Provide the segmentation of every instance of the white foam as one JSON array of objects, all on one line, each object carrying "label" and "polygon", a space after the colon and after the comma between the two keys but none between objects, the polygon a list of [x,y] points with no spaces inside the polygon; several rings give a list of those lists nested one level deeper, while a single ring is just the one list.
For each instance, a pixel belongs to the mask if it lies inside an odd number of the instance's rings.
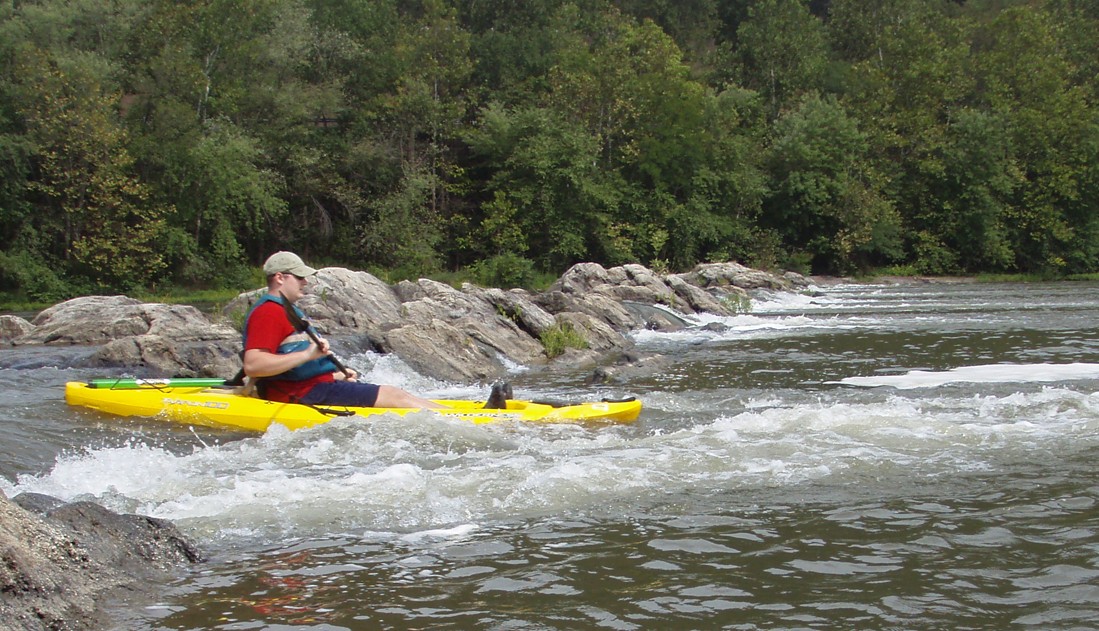
[{"label": "white foam", "polygon": [[900,389],[931,388],[953,383],[1035,383],[1093,379],[1099,378],[1099,364],[1086,363],[1048,364],[1001,364],[960,367],[943,371],[910,371],[903,374],[848,377],[833,383],[868,387],[889,386]]},{"label": "white foam", "polygon": [[475,524],[462,524],[451,528],[431,529],[407,534],[400,537],[404,541],[414,543],[418,543],[428,540],[452,540],[465,538],[477,531],[480,528]]},{"label": "white foam", "polygon": [[810,401],[791,402],[770,394],[757,401],[728,403],[729,412],[713,418],[693,409],[654,425],[644,419],[633,427],[517,424],[472,425],[426,412],[399,417],[337,419],[318,427],[293,432],[277,427],[261,436],[179,453],[135,441],[125,446],[99,447],[60,458],[50,471],[0,483],[9,496],[29,490],[67,499],[94,499],[113,509],[170,519],[199,541],[216,540],[229,547],[284,536],[301,537],[377,533],[417,546],[466,537],[493,524],[552,515],[611,513],[645,508],[685,494],[735,493],[745,489],[791,487],[824,478],[846,488],[868,478],[918,479],[994,469],[1001,460],[1093,447],[1099,440],[1099,396],[1062,387],[998,396],[945,396],[913,400],[901,394],[856,396],[838,389]]},{"label": "white foam", "polygon": [[843,304],[842,298],[826,293],[818,291],[811,293],[777,292],[769,293],[762,293],[751,300],[751,313],[784,313],[794,311],[811,311],[823,309],[831,309]]},{"label": "white foam", "polygon": [[363,380],[368,382],[392,385],[419,394],[444,390],[453,385],[446,382],[438,380],[419,374],[409,366],[396,355],[391,353],[382,355],[371,352],[350,356],[348,363],[350,367],[360,372]]},{"label": "white foam", "polygon": [[[641,345],[668,344],[682,345],[712,341],[767,337],[778,337],[791,333],[818,329],[833,330],[853,327],[851,323],[846,321],[842,322],[834,318],[815,318],[803,315],[765,316],[746,314],[730,316],[721,316],[710,314],[699,314],[690,318],[692,326],[679,331],[665,332],[646,330],[637,330],[630,333],[631,337]],[[706,328],[713,323],[720,326]]]}]

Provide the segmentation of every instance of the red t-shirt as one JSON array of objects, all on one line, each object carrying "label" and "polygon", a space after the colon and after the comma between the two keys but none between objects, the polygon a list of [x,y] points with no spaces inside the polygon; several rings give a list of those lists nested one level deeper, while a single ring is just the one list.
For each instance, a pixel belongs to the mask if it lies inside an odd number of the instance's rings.
[{"label": "red t-shirt", "polygon": [[[279,347],[288,337],[297,333],[287,318],[282,305],[272,301],[266,301],[252,312],[246,324],[246,350],[259,349],[277,354]],[[292,402],[303,396],[317,383],[335,381],[331,372],[300,381],[292,381],[266,378],[266,399],[282,402]]]}]

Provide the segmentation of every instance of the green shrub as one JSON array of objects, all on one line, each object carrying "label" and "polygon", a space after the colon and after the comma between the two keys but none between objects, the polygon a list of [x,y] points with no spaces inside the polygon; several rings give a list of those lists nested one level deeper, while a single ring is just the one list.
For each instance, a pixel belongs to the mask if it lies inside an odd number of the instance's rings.
[{"label": "green shrub", "polygon": [[753,308],[751,298],[745,295],[732,293],[720,298],[720,303],[735,314],[750,314]]},{"label": "green shrub", "polygon": [[913,247],[916,260],[914,264],[918,273],[930,275],[951,275],[959,273],[958,254],[942,243],[940,239],[926,232],[918,232]]},{"label": "green shrub", "polygon": [[77,295],[79,289],[67,282],[50,266],[28,252],[0,252],[0,283],[36,303],[51,303]]},{"label": "green shrub", "polygon": [[536,279],[536,275],[533,261],[513,253],[505,253],[488,258],[478,262],[471,266],[471,271],[478,284],[487,287],[496,287],[506,289],[519,287],[530,288]]},{"label": "green shrub", "polygon": [[580,349],[587,349],[589,345],[583,334],[575,329],[571,323],[561,322],[540,334],[540,339],[547,355],[550,359],[560,356],[567,348]]}]

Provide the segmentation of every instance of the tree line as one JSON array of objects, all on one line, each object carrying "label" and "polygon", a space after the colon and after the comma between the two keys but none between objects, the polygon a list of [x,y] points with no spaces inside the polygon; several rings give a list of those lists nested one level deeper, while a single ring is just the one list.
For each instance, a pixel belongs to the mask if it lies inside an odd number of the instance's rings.
[{"label": "tree line", "polygon": [[7,289],[41,301],[87,292],[168,286],[238,287],[271,250],[292,248],[311,261],[417,276],[464,269],[490,284],[523,285],[539,272],[558,273],[574,262],[640,263],[669,272],[720,259],[818,273],[848,273],[890,266],[928,274],[1015,272],[1051,275],[1099,271],[1099,118],[1097,114],[1099,3],[1086,0],[190,0],[14,0],[0,6],[0,278]]}]

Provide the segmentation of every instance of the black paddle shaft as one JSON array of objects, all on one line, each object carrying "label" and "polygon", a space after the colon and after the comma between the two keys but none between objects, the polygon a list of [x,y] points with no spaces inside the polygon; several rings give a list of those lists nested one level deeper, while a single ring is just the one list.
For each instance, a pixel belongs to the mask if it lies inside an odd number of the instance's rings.
[{"label": "black paddle shaft", "polygon": [[[300,316],[291,303],[280,290],[279,294],[282,301],[282,305],[289,321],[297,331],[306,333],[313,342],[319,347],[321,344],[320,340],[307,321]],[[349,378],[351,378],[351,373],[331,351],[328,356],[336,367],[341,371]]]}]

